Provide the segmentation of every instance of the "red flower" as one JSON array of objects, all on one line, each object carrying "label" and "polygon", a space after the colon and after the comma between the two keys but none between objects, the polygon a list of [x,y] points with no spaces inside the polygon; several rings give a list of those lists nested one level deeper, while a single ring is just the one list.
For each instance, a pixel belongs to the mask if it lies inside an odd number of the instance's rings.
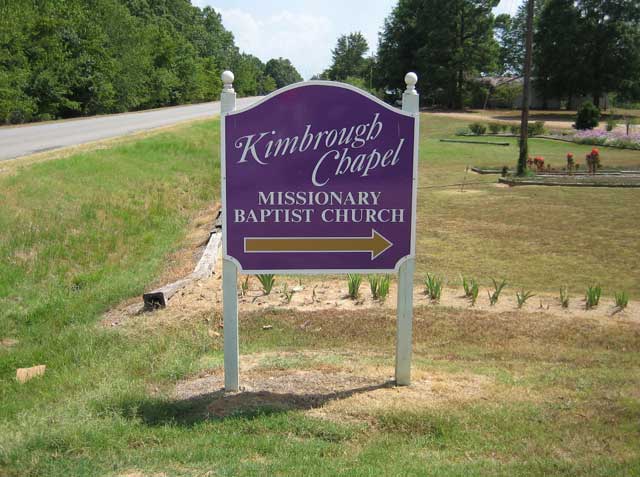
[{"label": "red flower", "polygon": [[573,158],[574,156],[574,154],[570,152],[567,154],[567,158]]}]

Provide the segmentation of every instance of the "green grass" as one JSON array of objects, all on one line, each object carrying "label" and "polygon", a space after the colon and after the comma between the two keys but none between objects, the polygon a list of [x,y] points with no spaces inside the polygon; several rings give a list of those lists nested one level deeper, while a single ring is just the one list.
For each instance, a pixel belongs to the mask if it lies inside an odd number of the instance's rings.
[{"label": "green grass", "polygon": [[[18,339],[18,344],[0,349],[0,476],[221,475],[349,475],[479,475],[634,475],[640,467],[639,439],[640,329],[630,321],[560,318],[517,311],[497,314],[432,307],[415,309],[414,373],[446,377],[444,384],[461,374],[475,378],[484,394],[461,404],[455,389],[442,395],[453,399],[430,405],[375,409],[360,418],[324,420],[310,415],[302,408],[241,407],[227,419],[206,418],[211,397],[180,400],[172,396],[176,381],[222,367],[222,338],[209,338],[208,327],[219,319],[219,311],[202,313],[187,321],[154,323],[154,315],[142,316],[121,327],[107,328],[97,325],[104,311],[124,299],[138,295],[163,272],[163,260],[182,243],[194,215],[215,200],[218,194],[217,121],[208,121],[140,140],[23,168],[15,174],[0,176],[0,338]],[[460,181],[466,165],[501,166],[515,160],[515,149],[440,144],[437,137],[451,137],[459,123],[426,115],[423,124],[417,277],[427,269],[455,281],[459,273],[487,282],[490,276],[504,277],[513,287],[556,291],[561,284],[580,291],[596,281],[606,290],[637,290],[638,211],[624,205],[638,203],[635,191],[509,189],[481,188],[479,193],[454,194],[426,187]],[[396,322],[386,309],[309,312],[267,310],[241,316],[241,355],[260,353],[259,368],[280,376],[300,370],[335,368],[354,374],[362,367],[392,369]],[[14,378],[16,367],[47,364],[46,376],[19,385]],[[564,157],[562,144],[531,141],[547,158]],[[636,163],[638,154],[620,150],[611,156],[615,164]],[[267,353],[289,351],[285,357]]]},{"label": "green grass", "polygon": [[[467,175],[467,182],[482,182],[467,187],[468,193],[459,193],[460,187],[440,187],[463,182],[467,165],[499,169],[504,165],[515,167],[518,152],[515,139],[504,138],[513,146],[500,147],[438,142],[439,138],[454,137],[455,131],[467,122],[424,114],[421,126],[421,156],[417,224],[417,265],[418,274],[430,271],[454,281],[460,274],[476,276],[482,285],[488,285],[490,276],[504,277],[511,285],[541,292],[554,292],[563,284],[574,290],[584,289],[594,281],[601,282],[604,290],[625,289],[632,295],[640,295],[640,284],[636,271],[640,266],[640,235],[637,228],[640,223],[640,208],[628,205],[640,203],[640,189],[536,187],[495,188],[496,176]],[[572,152],[584,168],[584,157],[592,147],[537,139],[530,141],[530,156],[541,155],[554,167],[564,166],[567,152]],[[600,148],[604,166],[640,166],[640,152]]]}]

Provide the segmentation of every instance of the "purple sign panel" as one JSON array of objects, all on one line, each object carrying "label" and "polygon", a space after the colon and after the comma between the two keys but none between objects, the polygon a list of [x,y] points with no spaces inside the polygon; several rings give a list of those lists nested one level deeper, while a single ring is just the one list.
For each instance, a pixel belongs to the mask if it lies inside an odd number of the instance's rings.
[{"label": "purple sign panel", "polygon": [[227,114],[223,120],[223,165],[222,176],[225,241],[224,246],[225,257],[235,261],[243,273],[316,273],[394,271],[404,259],[414,255],[416,174],[417,166],[417,117],[394,108],[355,88],[337,83],[307,82],[281,89],[251,107]]}]

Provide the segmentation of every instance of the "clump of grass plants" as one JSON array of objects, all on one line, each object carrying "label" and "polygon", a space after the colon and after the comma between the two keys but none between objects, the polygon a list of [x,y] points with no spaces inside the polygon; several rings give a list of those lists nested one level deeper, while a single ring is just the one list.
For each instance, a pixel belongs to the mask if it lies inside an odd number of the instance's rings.
[{"label": "clump of grass plants", "polygon": [[623,292],[615,293],[615,304],[619,311],[621,311],[625,309],[628,305],[629,297],[628,299],[628,295],[625,291],[621,291]]},{"label": "clump of grass plants", "polygon": [[472,294],[473,286],[478,284],[474,278],[461,276],[462,285],[464,290],[464,296],[467,298],[471,298]]},{"label": "clump of grass plants", "polygon": [[520,292],[516,292],[516,297],[518,308],[520,309],[526,304],[527,300],[534,296],[536,296],[530,291],[525,291],[523,288]]},{"label": "clump of grass plants", "polygon": [[440,300],[443,286],[443,278],[439,277],[434,274],[427,273],[424,281],[425,289],[425,293],[431,300],[436,302]]},{"label": "clump of grass plants", "polygon": [[495,279],[491,278],[492,282],[493,282],[494,288],[493,292],[488,291],[489,300],[491,306],[495,305],[498,301],[501,293],[507,284],[506,280],[502,280],[499,284]]},{"label": "clump of grass plants", "polygon": [[381,277],[380,278],[378,286],[378,292],[379,300],[381,301],[385,301],[388,295],[390,286],[390,277],[389,275],[385,275]]},{"label": "clump of grass plants", "polygon": [[470,289],[470,293],[469,297],[471,301],[471,306],[475,306],[479,293],[479,287],[478,283],[474,281]]},{"label": "clump of grass plants", "polygon": [[275,274],[261,274],[255,276],[259,281],[262,287],[264,295],[269,295],[271,292],[275,283]]},{"label": "clump of grass plants", "polygon": [[348,274],[348,295],[350,299],[355,300],[359,297],[359,290],[362,280],[362,276],[359,274]]},{"label": "clump of grass plants", "polygon": [[373,299],[376,300],[379,298],[379,285],[380,281],[378,276],[374,275],[369,275],[368,278],[368,282],[370,287],[370,291]]},{"label": "clump of grass plants", "polygon": [[390,283],[390,279],[389,275],[380,276],[378,275],[369,275],[368,280],[373,300],[377,300],[384,301],[388,295]]},{"label": "clump of grass plants", "polygon": [[602,290],[600,285],[593,285],[588,287],[585,296],[586,308],[587,310],[592,309],[598,306],[601,296]]}]

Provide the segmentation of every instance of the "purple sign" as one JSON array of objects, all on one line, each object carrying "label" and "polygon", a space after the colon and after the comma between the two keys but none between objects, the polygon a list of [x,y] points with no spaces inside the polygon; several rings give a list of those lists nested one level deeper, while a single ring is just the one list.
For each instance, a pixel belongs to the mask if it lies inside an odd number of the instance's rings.
[{"label": "purple sign", "polygon": [[306,82],[283,88],[246,109],[229,113],[223,117],[222,178],[225,240],[224,247],[225,258],[234,260],[243,273],[323,273],[395,271],[403,260],[414,255],[416,174],[417,166],[417,118],[348,85],[326,82]]}]

